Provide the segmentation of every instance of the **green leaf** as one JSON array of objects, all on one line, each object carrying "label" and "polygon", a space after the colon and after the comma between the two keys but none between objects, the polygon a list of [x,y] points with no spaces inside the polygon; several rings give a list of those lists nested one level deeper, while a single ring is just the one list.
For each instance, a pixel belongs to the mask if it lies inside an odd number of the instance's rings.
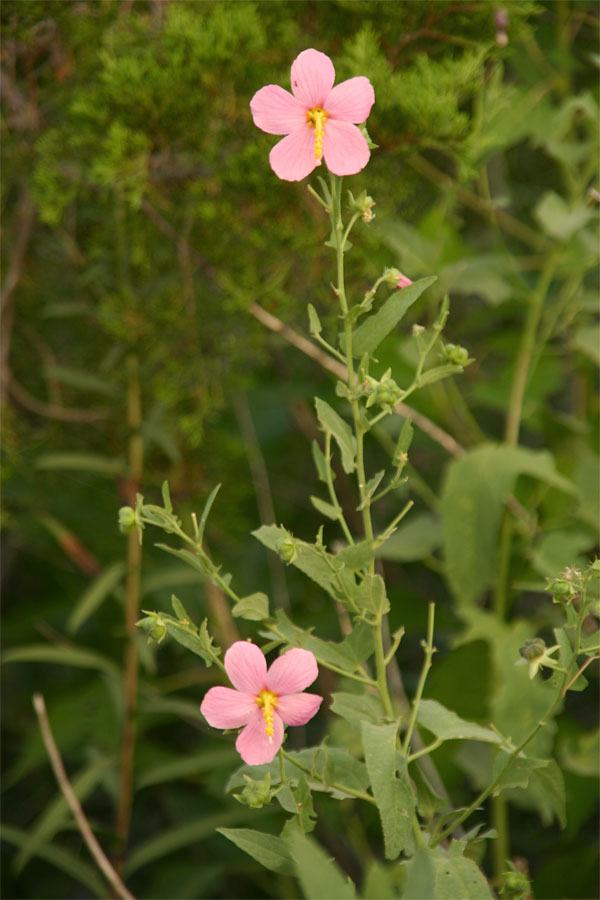
[{"label": "green leaf", "polygon": [[411,420],[408,417],[404,422],[398,436],[393,456],[393,463],[395,466],[399,466],[403,460],[402,458],[408,451],[412,442],[414,431]]},{"label": "green leaf", "polygon": [[94,454],[69,452],[43,454],[35,459],[34,464],[37,469],[46,470],[73,470],[84,471],[111,478],[125,474],[126,468],[123,459],[106,457]]},{"label": "green leaf", "polygon": [[119,667],[109,659],[93,651],[76,647],[68,647],[43,644],[32,644],[11,648],[2,655],[2,664],[18,662],[33,662],[50,663],[85,668],[98,669],[113,677],[119,677]]},{"label": "green leaf", "polygon": [[[344,568],[343,563],[337,561],[337,557],[318,549],[316,545],[294,539],[296,555],[290,562],[323,588],[332,596],[343,604],[348,604],[348,596],[352,597],[356,591],[356,580],[349,569]],[[277,553],[281,541],[289,539],[289,533],[283,529],[276,526],[263,526],[251,533],[264,545]]]},{"label": "green leaf", "polygon": [[462,719],[455,713],[447,709],[437,701],[424,699],[420,703],[417,716],[417,723],[428,730],[437,737],[446,740],[458,739],[475,740],[499,744],[503,742],[500,736],[490,729]]},{"label": "green leaf", "polygon": [[191,620],[185,608],[181,602],[176,596],[177,595],[172,594],[171,599],[172,607],[174,611],[176,618],[185,625],[190,624]]},{"label": "green leaf", "polygon": [[261,621],[269,617],[269,603],[268,596],[264,593],[258,591],[239,600],[232,609],[232,616],[241,618],[252,621]]},{"label": "green leaf", "polygon": [[323,329],[322,328],[321,322],[319,317],[314,306],[310,302],[307,307],[309,319],[309,330],[312,335],[317,335],[321,333]]},{"label": "green leaf", "polygon": [[362,897],[366,900],[395,900],[398,896],[392,877],[391,871],[387,869],[377,860],[373,860],[368,865],[362,890]]},{"label": "green leaf", "polygon": [[160,619],[167,629],[168,634],[179,643],[203,659],[207,667],[212,666],[215,656],[220,655],[221,649],[213,645],[213,638],[209,635],[207,619],[204,619],[199,629],[191,623],[185,624],[168,616],[161,614]]},{"label": "green leaf", "polygon": [[[311,446],[312,454],[319,480],[324,483],[328,483],[328,467],[323,453],[319,445],[316,440],[313,440]],[[332,480],[335,479],[335,473],[332,469],[331,474]]]},{"label": "green leaf", "polygon": [[66,385],[81,390],[99,393],[109,397],[116,397],[118,393],[116,386],[111,382],[96,375],[91,374],[87,371],[64,367],[56,366],[49,366],[45,368],[45,373],[47,378],[56,380]]},{"label": "green leaf", "polygon": [[121,581],[126,571],[126,566],[124,562],[119,561],[106,568],[92,583],[83,594],[73,609],[67,621],[67,630],[73,635],[93,614],[102,603],[112,592]]},{"label": "green leaf", "polygon": [[331,694],[332,700],[330,711],[342,717],[354,725],[358,727],[361,721],[367,721],[378,725],[384,717],[384,711],[380,700],[375,694],[358,694],[343,692],[336,692]]},{"label": "green leaf", "polygon": [[356,507],[357,511],[360,511],[366,507],[370,502],[385,474],[385,470],[381,470],[366,483],[365,488],[365,496],[363,501]]},{"label": "green leaf", "polygon": [[338,520],[342,511],[341,508],[323,500],[315,496],[311,496],[310,499],[314,507],[323,515],[332,520]]},{"label": "green leaf", "polygon": [[217,484],[210,494],[203,509],[199,524],[199,531],[197,539],[198,543],[201,544],[203,540],[204,532],[207,520],[211,509],[218,492],[222,484]]},{"label": "green leaf", "polygon": [[317,416],[323,431],[331,433],[340,449],[343,469],[348,475],[354,471],[354,461],[356,452],[355,439],[349,426],[329,404],[319,398],[315,398],[315,404]]},{"label": "green leaf", "polygon": [[177,756],[170,760],[158,762],[143,769],[136,780],[137,790],[147,787],[178,780],[193,780],[200,774],[213,771],[218,768],[234,764],[238,758],[232,747],[224,746],[215,751],[206,751],[191,755]]},{"label": "green leaf", "polygon": [[376,618],[379,618],[387,613],[390,608],[390,604],[386,594],[385,584],[381,576],[377,575],[366,574],[363,579],[356,594],[355,601],[356,606],[360,612],[367,613]]},{"label": "green leaf", "polygon": [[294,866],[291,854],[286,842],[279,837],[246,828],[217,828],[216,830],[267,869],[282,874],[294,874]]},{"label": "green leaf", "polygon": [[572,341],[575,347],[587,356],[598,365],[600,365],[600,325],[596,324],[593,325],[583,326],[577,329],[573,334]]},{"label": "green leaf", "polygon": [[349,545],[343,549],[336,555],[336,559],[344,563],[345,567],[354,571],[360,571],[367,568],[374,554],[371,542],[366,540],[353,545]]},{"label": "green leaf", "polygon": [[[75,854],[60,847],[55,844],[43,842],[39,843],[35,851],[35,855],[52,865],[83,885],[97,897],[102,898],[106,896],[107,889],[105,883],[98,875],[95,869],[80,859]],[[0,839],[21,848],[30,840],[30,833],[7,824],[1,824],[0,829]]]},{"label": "green leaf", "polygon": [[355,895],[354,885],[339,869],[335,863],[329,858],[317,843],[310,838],[297,831],[289,836],[289,845],[291,854],[304,896],[308,900],[352,900]]},{"label": "green leaf", "polygon": [[505,501],[513,489],[518,475],[528,474],[570,494],[575,490],[571,482],[556,471],[553,457],[547,451],[536,451],[525,448],[489,444],[477,448],[450,463],[442,489],[440,508],[447,580],[460,606],[470,606],[480,598],[483,592],[493,584],[496,576],[499,529]]},{"label": "green leaf", "polygon": [[464,368],[455,364],[446,364],[429,369],[420,376],[418,383],[420,387],[432,384],[443,379],[462,372]]},{"label": "green leaf", "polygon": [[428,897],[434,900],[487,900],[492,897],[488,883],[478,866],[471,860],[453,851],[454,843],[449,856],[439,849],[432,850],[425,847],[419,847],[409,867],[407,882],[403,895],[403,900],[423,900]]},{"label": "green leaf", "polygon": [[438,517],[430,513],[421,513],[411,517],[406,524],[402,524],[398,528],[382,546],[378,547],[375,553],[376,557],[401,562],[412,562],[430,556],[441,543],[442,537],[441,525]]},{"label": "green leaf", "polygon": [[166,855],[193,844],[200,844],[207,838],[214,834],[216,829],[225,825],[242,822],[255,818],[256,811],[243,806],[236,806],[235,810],[226,810],[214,815],[205,815],[163,831],[134,847],[129,853],[125,861],[123,874],[126,879],[141,868],[154,863]]},{"label": "green leaf", "polygon": [[562,197],[554,192],[550,191],[544,194],[534,210],[535,217],[546,233],[559,240],[566,241],[577,231],[585,225],[593,215],[591,208],[582,202],[570,207]]},{"label": "green leaf", "polygon": [[410,307],[430,285],[437,280],[435,276],[430,276],[419,280],[392,295],[377,312],[371,315],[354,333],[352,343],[352,349],[354,357],[360,357],[365,353],[372,354],[383,340],[401,320]]},{"label": "green leaf", "polygon": [[291,645],[309,650],[314,654],[318,662],[324,662],[352,672],[370,657],[373,651],[372,630],[369,626],[360,622],[347,637],[339,643],[323,640],[292,624],[283,611],[277,610],[276,614],[277,628]]},{"label": "green leaf", "polygon": [[155,546],[160,549],[180,559],[207,577],[211,574],[210,573],[206,565],[199,556],[185,549],[178,549],[162,543],[156,543]]},{"label": "green leaf", "polygon": [[448,801],[436,792],[434,788],[421,768],[418,764],[413,763],[411,766],[412,777],[415,785],[417,797],[417,808],[420,815],[426,819],[430,819],[435,815],[446,811],[448,807]]},{"label": "green leaf", "polygon": [[[527,788],[533,771],[542,767],[546,767],[549,761],[547,760],[528,758],[521,756],[514,758],[506,770],[502,775],[497,787],[498,792],[503,789],[512,788]],[[493,766],[493,778],[496,778],[505,766],[510,756],[509,752],[505,750],[501,750],[495,758]]]},{"label": "green leaf", "polygon": [[402,850],[412,846],[412,820],[416,804],[406,770],[402,772],[400,778],[396,777],[397,760],[396,747],[397,723],[378,726],[364,720],[361,725],[362,731],[362,740],[366,764],[370,779],[373,793],[379,811],[384,837],[386,859],[395,859]]}]

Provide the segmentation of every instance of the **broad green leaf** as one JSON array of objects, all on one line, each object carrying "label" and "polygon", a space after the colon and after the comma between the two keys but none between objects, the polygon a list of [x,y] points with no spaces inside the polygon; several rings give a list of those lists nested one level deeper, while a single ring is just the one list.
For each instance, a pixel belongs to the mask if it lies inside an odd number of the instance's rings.
[{"label": "broad green leaf", "polygon": [[314,636],[310,633],[292,624],[283,611],[278,610],[276,614],[277,625],[278,629],[292,646],[300,647],[312,651],[318,662],[325,662],[349,671],[353,671],[370,657],[373,651],[372,634],[371,628],[363,623],[358,624],[344,640],[338,643],[323,640]]},{"label": "broad green leaf", "polygon": [[[343,566],[343,562],[338,562],[336,556],[322,552],[313,544],[295,539],[296,556],[290,562],[323,588],[332,596],[343,604],[348,605],[348,596],[352,597],[356,591],[356,581],[351,572]],[[283,529],[276,526],[262,526],[252,533],[263,545],[276,552],[281,542],[289,538],[289,534]]]},{"label": "broad green leaf", "polygon": [[515,791],[511,793],[511,801],[529,808],[535,808],[539,813],[543,824],[549,826],[555,816],[562,828],[566,827],[566,800],[563,774],[554,759],[548,759],[545,766],[536,767],[531,773],[528,786],[522,791]]},{"label": "broad green leaf", "polygon": [[441,526],[438,517],[430,513],[422,513],[410,517],[406,523],[399,526],[398,528],[382,546],[377,548],[375,555],[380,558],[394,560],[400,562],[409,562],[419,560],[431,555],[440,544],[442,539]]},{"label": "broad green leaf", "polygon": [[450,463],[443,486],[440,506],[447,579],[454,595],[461,607],[473,605],[496,578],[499,529],[505,501],[513,489],[518,474],[528,474],[568,493],[574,493],[572,482],[557,473],[551,453],[518,447],[488,444],[477,448]]},{"label": "broad green leaf", "polygon": [[329,404],[319,398],[315,398],[315,404],[317,416],[323,431],[331,433],[336,441],[340,450],[343,469],[348,475],[354,471],[354,461],[356,452],[355,439],[350,427]]},{"label": "broad green leaf", "polygon": [[438,794],[421,768],[418,764],[414,763],[410,765],[412,777],[416,789],[417,799],[417,808],[420,815],[426,819],[430,819],[436,814],[444,812],[448,809],[448,800]]},{"label": "broad green leaf", "polygon": [[359,571],[367,568],[374,555],[372,545],[369,541],[362,541],[357,544],[347,546],[336,555],[336,559],[344,563],[345,567],[354,571]]},{"label": "broad green leaf", "polygon": [[380,699],[374,694],[358,694],[342,692],[336,692],[331,695],[332,701],[330,711],[342,717],[358,728],[361,721],[368,721],[374,724],[379,724],[385,715]]},{"label": "broad green leaf", "polygon": [[362,740],[366,765],[373,793],[379,811],[384,837],[386,859],[395,859],[402,850],[412,846],[412,820],[416,804],[406,770],[401,773],[400,778],[396,776],[397,763],[396,746],[397,724],[376,725],[364,720],[361,724],[362,732]]},{"label": "broad green leaf", "polygon": [[232,616],[241,618],[252,621],[261,621],[269,617],[269,601],[267,595],[261,592],[257,592],[239,600],[232,609]]},{"label": "broad green leaf", "polygon": [[185,608],[181,602],[176,596],[177,595],[172,594],[171,599],[172,607],[174,611],[175,615],[178,620],[184,624],[188,624],[192,621]]},{"label": "broad green leaf", "polygon": [[498,734],[492,730],[462,719],[455,713],[447,709],[437,701],[424,699],[420,703],[417,716],[417,721],[419,725],[425,728],[441,739],[446,740],[458,739],[477,740],[485,742],[500,744],[502,741]]},{"label": "broad green leaf", "polygon": [[295,870],[290,851],[286,842],[279,837],[254,830],[245,828],[217,828],[216,830],[267,869],[282,874],[294,874]]},{"label": "broad green leaf", "polygon": [[199,844],[208,837],[212,835],[217,828],[230,824],[234,824],[256,818],[256,810],[240,806],[233,810],[222,810],[219,814],[202,816],[174,827],[159,832],[157,836],[149,838],[131,849],[124,863],[124,876],[127,880],[134,872],[147,865],[156,863],[157,860],[184,847],[194,844]]},{"label": "broad green leaf", "polygon": [[358,610],[363,613],[367,613],[377,618],[386,614],[390,608],[390,604],[386,594],[385,584],[381,576],[376,575],[366,574],[363,579],[356,594],[355,603]]},{"label": "broad green leaf", "polygon": [[362,897],[366,900],[395,900],[399,895],[395,888],[391,870],[386,869],[378,860],[374,860],[368,864],[362,891]]},{"label": "broad green leaf", "polygon": [[[58,793],[43,812],[28,829],[28,835],[15,859],[14,865],[17,873],[21,872],[29,860],[38,853],[40,847],[45,843],[52,840],[53,836],[72,822],[72,814],[68,804],[62,793]],[[112,760],[103,757],[95,760],[71,779],[73,789],[82,804],[102,780],[107,770],[112,764]]]},{"label": "broad green leaf", "polygon": [[[60,847],[53,843],[39,843],[35,851],[35,855],[52,865],[83,885],[94,895],[99,898],[105,897],[107,892],[106,884],[93,867],[85,862],[73,853]],[[0,839],[17,847],[21,848],[27,844],[30,838],[30,832],[3,823],[0,827]]]},{"label": "broad green leaf", "polygon": [[530,778],[534,770],[547,766],[548,760],[528,758],[521,756],[517,757],[511,761],[505,771],[501,772],[505,767],[511,754],[505,750],[501,750],[494,761],[493,768],[493,777],[496,778],[502,772],[502,774],[497,787],[498,791],[508,788],[524,788],[528,787]]},{"label": "broad green leaf", "polygon": [[118,677],[119,667],[109,659],[93,651],[69,646],[65,647],[43,644],[32,644],[11,648],[2,655],[2,663],[29,662],[53,663],[81,668],[98,669],[113,677]]},{"label": "broad green leaf", "polygon": [[352,341],[352,351],[354,356],[360,358],[364,353],[373,354],[381,342],[397,325],[410,307],[430,285],[438,279],[434,275],[421,279],[394,293],[383,305],[378,311],[368,317],[354,333]]},{"label": "broad green leaf", "polygon": [[37,469],[46,470],[75,470],[86,471],[111,478],[125,474],[126,468],[124,461],[119,458],[106,457],[94,454],[70,452],[48,453],[35,458],[34,464]]},{"label": "broad green leaf", "polygon": [[568,240],[573,234],[587,223],[594,213],[589,206],[581,202],[573,206],[569,206],[563,198],[554,192],[550,191],[545,193],[536,206],[534,212],[535,217],[546,233],[559,240]]},{"label": "broad green leaf", "polygon": [[323,500],[315,496],[311,496],[310,500],[314,507],[323,515],[332,520],[338,520],[342,511],[341,508]]},{"label": "broad green leaf", "polygon": [[289,845],[291,854],[304,897],[308,900],[352,900],[355,895],[354,885],[339,869],[315,841],[297,831],[290,836]]},{"label": "broad green leaf", "polygon": [[576,735],[568,735],[560,742],[558,754],[562,768],[582,777],[597,778],[598,762],[600,758],[600,730],[596,727],[594,730]]},{"label": "broad green leaf", "polygon": [[489,886],[480,869],[472,860],[451,852],[450,856],[438,849],[433,850],[419,846],[409,867],[407,882],[403,895],[403,900],[453,900],[487,900],[492,897]]},{"label": "broad green leaf", "polygon": [[190,755],[178,756],[171,760],[158,763],[143,769],[136,781],[138,790],[149,786],[177,780],[194,779],[197,775],[208,772],[212,772],[217,768],[235,763],[237,758],[233,748],[225,745],[218,750],[214,751],[205,751],[201,753]]},{"label": "broad green leaf", "polygon": [[126,571],[125,562],[119,561],[106,568],[90,585],[80,598],[72,611],[67,622],[67,629],[72,635],[80,628],[117,586],[121,581]]}]

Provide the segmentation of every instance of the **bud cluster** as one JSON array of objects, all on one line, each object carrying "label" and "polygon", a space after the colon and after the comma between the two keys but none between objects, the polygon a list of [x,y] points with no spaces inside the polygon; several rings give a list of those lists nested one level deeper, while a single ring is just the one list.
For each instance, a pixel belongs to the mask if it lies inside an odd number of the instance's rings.
[{"label": "bud cluster", "polygon": [[376,404],[383,410],[387,412],[393,412],[396,405],[402,398],[403,392],[391,376],[391,369],[388,369],[379,381],[369,375],[365,375],[363,384],[368,398],[365,406],[370,407]]}]

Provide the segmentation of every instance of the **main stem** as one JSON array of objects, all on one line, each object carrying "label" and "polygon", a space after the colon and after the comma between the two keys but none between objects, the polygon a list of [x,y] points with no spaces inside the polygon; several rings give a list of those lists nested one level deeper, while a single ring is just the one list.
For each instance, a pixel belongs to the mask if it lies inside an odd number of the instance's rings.
[{"label": "main stem", "polygon": [[[129,533],[127,547],[127,573],[125,607],[125,628],[127,643],[125,652],[123,686],[123,720],[120,759],[120,788],[115,827],[117,842],[115,865],[119,872],[122,868],[124,851],[129,833],[133,795],[133,766],[135,747],[135,720],[137,701],[139,659],[136,643],[136,625],[140,612],[141,578],[141,548],[136,530]],[[141,483],[143,466],[143,442],[141,434],[142,414],[138,359],[131,354],[127,361],[128,388],[127,397],[127,423],[129,431],[128,455],[129,459],[128,498],[129,505],[135,506],[137,492]]]},{"label": "main stem", "polygon": [[[365,503],[365,492],[366,478],[364,462],[364,438],[365,430],[361,418],[358,399],[354,395],[356,385],[352,349],[352,324],[348,315],[348,304],[345,292],[344,263],[344,251],[346,242],[352,226],[358,217],[354,216],[344,232],[341,210],[341,178],[331,175],[331,185],[332,203],[331,216],[336,246],[337,268],[337,283],[336,290],[344,320],[345,342],[345,359],[347,370],[347,381],[350,397],[356,443],[356,465],[359,494],[361,502],[364,537],[372,546],[374,535],[369,501]],[[387,682],[382,633],[382,621],[380,617],[373,627],[377,683],[382,702],[387,715],[393,719],[394,713]],[[368,571],[371,576],[375,571],[375,561],[372,555]]]}]

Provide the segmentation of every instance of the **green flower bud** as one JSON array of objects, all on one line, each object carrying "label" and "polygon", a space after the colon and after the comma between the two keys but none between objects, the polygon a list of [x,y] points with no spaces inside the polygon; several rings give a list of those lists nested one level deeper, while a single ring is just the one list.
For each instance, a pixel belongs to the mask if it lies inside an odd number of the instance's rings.
[{"label": "green flower bud", "polygon": [[529,662],[535,661],[543,656],[546,649],[546,645],[543,639],[540,638],[528,639],[523,646],[519,648],[519,652],[522,657]]},{"label": "green flower bud", "polygon": [[268,772],[266,776],[263,780],[254,780],[249,776],[244,774],[245,786],[239,794],[234,794],[234,796],[239,802],[252,808],[260,808],[270,802],[272,794],[271,789],[271,778]]},{"label": "green flower bud", "polygon": [[277,551],[282,561],[288,565],[292,563],[296,559],[297,555],[296,543],[293,538],[289,537],[280,541],[277,546]]},{"label": "green flower bud", "polygon": [[150,613],[143,619],[136,623],[137,627],[141,628],[148,636],[149,643],[153,642],[161,643],[167,633],[167,628],[158,613]]},{"label": "green flower bud", "polygon": [[399,280],[404,277],[400,271],[396,268],[386,268],[384,271],[384,283],[389,285],[393,287],[397,287]]},{"label": "green flower bud", "polygon": [[448,361],[456,365],[463,366],[468,363],[469,359],[468,350],[461,346],[449,343],[444,348],[443,355]]},{"label": "green flower bud", "polygon": [[124,506],[119,509],[118,518],[119,516],[119,528],[122,534],[128,533],[136,529],[137,525],[135,510],[129,506]]}]

